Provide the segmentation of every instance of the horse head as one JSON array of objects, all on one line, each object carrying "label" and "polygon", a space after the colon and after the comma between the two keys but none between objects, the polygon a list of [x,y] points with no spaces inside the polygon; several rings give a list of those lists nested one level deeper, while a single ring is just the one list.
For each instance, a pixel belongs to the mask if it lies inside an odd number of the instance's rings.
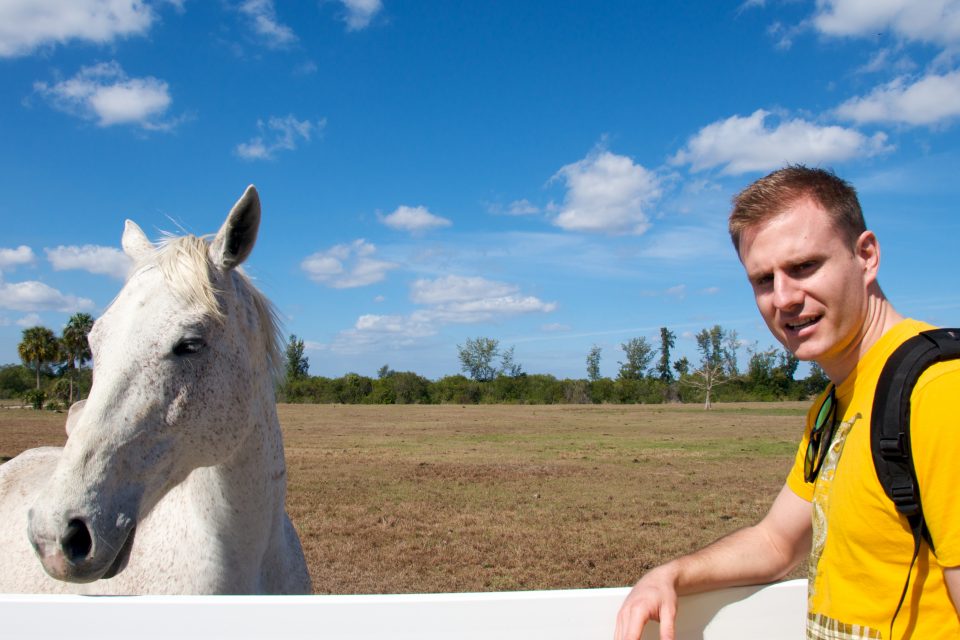
[{"label": "horse head", "polygon": [[71,582],[88,582],[115,575],[128,561],[137,526],[165,494],[200,467],[213,467],[231,459],[252,431],[251,404],[262,400],[265,387],[272,393],[271,374],[279,364],[276,323],[271,307],[237,269],[254,247],[260,220],[260,202],[252,185],[236,203],[212,242],[192,236],[170,238],[154,246],[137,225],[127,220],[122,241],[123,250],[135,261],[133,271],[117,297],[97,321],[88,339],[94,356],[94,383],[85,404],[72,411],[68,424],[69,437],[54,473],[29,512],[29,538],[48,575]]}]

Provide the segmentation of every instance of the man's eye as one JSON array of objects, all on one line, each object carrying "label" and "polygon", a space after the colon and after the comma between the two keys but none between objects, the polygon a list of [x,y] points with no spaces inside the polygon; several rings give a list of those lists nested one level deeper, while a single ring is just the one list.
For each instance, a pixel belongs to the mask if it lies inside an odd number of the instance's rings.
[{"label": "man's eye", "polygon": [[173,347],[173,354],[177,356],[186,356],[199,353],[206,347],[206,343],[200,338],[183,338]]}]

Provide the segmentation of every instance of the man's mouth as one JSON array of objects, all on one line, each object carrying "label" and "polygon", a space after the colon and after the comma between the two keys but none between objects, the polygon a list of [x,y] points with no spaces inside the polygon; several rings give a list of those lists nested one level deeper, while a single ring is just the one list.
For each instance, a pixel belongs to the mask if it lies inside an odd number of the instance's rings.
[{"label": "man's mouth", "polygon": [[817,316],[815,317],[806,319],[801,321],[791,322],[786,323],[786,328],[791,331],[797,332],[815,324],[820,320],[822,316]]}]

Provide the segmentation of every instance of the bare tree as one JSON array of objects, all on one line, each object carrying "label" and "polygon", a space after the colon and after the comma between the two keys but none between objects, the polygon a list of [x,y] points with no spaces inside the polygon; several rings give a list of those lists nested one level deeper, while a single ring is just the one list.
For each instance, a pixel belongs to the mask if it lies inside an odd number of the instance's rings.
[{"label": "bare tree", "polygon": [[716,325],[710,329],[704,329],[696,335],[697,346],[701,359],[698,368],[691,372],[691,376],[684,378],[683,383],[705,391],[705,400],[704,409],[708,410],[712,408],[711,396],[714,388],[730,381],[737,376],[735,351],[731,351],[730,345],[736,342],[736,332],[727,332],[720,325]]}]

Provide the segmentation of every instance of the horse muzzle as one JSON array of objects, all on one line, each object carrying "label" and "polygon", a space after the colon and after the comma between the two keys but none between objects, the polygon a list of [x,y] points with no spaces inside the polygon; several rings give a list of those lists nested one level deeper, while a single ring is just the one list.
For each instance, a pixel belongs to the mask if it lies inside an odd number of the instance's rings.
[{"label": "horse muzzle", "polygon": [[115,532],[117,540],[108,540],[103,536],[99,536],[83,517],[64,518],[64,524],[50,528],[54,535],[44,532],[31,508],[29,515],[28,535],[31,543],[46,573],[54,579],[76,583],[86,583],[115,576],[125,567],[129,558],[135,534],[135,525]]}]

